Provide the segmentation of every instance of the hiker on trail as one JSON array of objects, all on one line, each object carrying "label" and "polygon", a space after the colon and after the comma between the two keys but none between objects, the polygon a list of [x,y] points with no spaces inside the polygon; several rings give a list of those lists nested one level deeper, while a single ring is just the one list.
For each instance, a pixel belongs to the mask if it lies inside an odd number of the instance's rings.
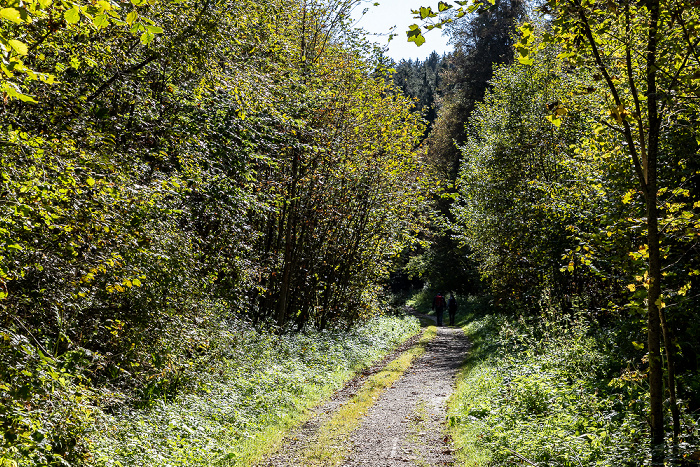
[{"label": "hiker on trail", "polygon": [[437,319],[437,326],[442,328],[443,324],[443,313],[446,305],[444,297],[439,291],[433,301],[433,305],[432,309],[435,310]]},{"label": "hiker on trail", "polygon": [[455,317],[457,309],[457,303],[453,293],[451,292],[449,298],[447,302],[447,305],[449,317],[449,324],[450,326],[454,326],[455,322]]}]

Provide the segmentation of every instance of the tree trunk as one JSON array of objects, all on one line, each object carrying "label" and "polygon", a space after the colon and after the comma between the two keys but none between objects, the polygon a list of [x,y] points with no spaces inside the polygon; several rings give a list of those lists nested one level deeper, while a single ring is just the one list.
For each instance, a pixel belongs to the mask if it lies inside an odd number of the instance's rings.
[{"label": "tree trunk", "polygon": [[676,398],[675,361],[675,344],[673,341],[673,335],[667,324],[664,310],[661,307],[659,310],[661,327],[663,335],[667,366],[667,386],[669,393],[669,399],[673,422],[673,444],[677,446],[680,432],[680,416]]},{"label": "tree trunk", "polygon": [[285,229],[285,244],[283,274],[280,286],[280,292],[277,303],[276,312],[276,321],[278,326],[283,326],[285,322],[288,299],[288,294],[291,280],[292,258],[292,250],[295,246],[296,241],[293,237],[293,230],[295,226],[296,218],[296,206],[298,166],[298,161],[300,157],[298,150],[294,150],[292,156],[292,171],[291,175],[292,179],[289,197],[287,201],[289,207]]},{"label": "tree trunk", "polygon": [[[647,241],[649,254],[648,273],[649,278],[648,301],[648,344],[650,399],[650,420],[652,445],[663,445],[664,437],[663,398],[663,371],[660,350],[661,333],[660,324],[660,281],[661,277],[660,254],[656,199],[656,183],[648,183],[649,191],[647,199],[648,233]],[[649,182],[652,178],[652,168],[656,161],[652,159],[652,144],[650,144],[649,159]]]},{"label": "tree trunk", "polygon": [[663,390],[663,371],[660,350],[661,333],[660,324],[661,289],[661,268],[657,202],[657,160],[658,156],[660,123],[658,112],[658,105],[656,77],[657,32],[659,21],[659,0],[648,2],[650,17],[647,50],[647,93],[649,129],[648,138],[648,149],[645,174],[646,182],[647,240],[649,256],[648,265],[649,286],[648,291],[648,335],[651,439],[654,459],[663,458],[663,449],[658,449],[664,442]]}]

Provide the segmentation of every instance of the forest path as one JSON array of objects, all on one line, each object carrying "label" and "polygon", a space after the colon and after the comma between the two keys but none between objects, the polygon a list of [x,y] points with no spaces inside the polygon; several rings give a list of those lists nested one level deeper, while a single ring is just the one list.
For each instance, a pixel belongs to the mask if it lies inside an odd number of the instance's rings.
[{"label": "forest path", "polygon": [[[425,345],[425,352],[416,358],[402,376],[385,389],[359,422],[359,426],[350,433],[333,440],[329,449],[335,453],[326,457],[308,453],[318,452],[321,441],[318,434],[334,415],[357,394],[369,374],[378,372],[379,365],[347,385],[330,400],[316,409],[316,415],[299,429],[286,437],[276,455],[259,464],[261,466],[305,466],[312,465],[354,467],[364,466],[383,467],[406,466],[441,466],[454,464],[450,439],[446,432],[446,402],[453,391],[456,375],[469,347],[468,340],[460,328],[437,328],[437,335]],[[398,351],[385,359],[383,365],[398,355]],[[403,350],[417,344],[415,339],[411,344],[402,346]]]}]

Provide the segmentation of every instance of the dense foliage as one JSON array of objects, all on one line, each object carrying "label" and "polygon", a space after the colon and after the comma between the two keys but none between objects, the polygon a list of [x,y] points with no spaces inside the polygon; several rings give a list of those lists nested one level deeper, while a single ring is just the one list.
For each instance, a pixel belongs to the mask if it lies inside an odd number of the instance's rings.
[{"label": "dense foliage", "polygon": [[447,66],[447,56],[441,56],[433,51],[424,61],[416,60],[402,60],[394,66],[393,81],[404,94],[415,99],[417,109],[422,111],[429,125],[426,129],[426,133],[430,131],[431,125],[437,117],[436,99],[442,86],[441,81]]},{"label": "dense foliage", "polygon": [[[645,440],[648,395],[632,350],[625,346],[625,329],[607,326],[594,328],[583,314],[575,317],[551,315],[537,318],[499,316],[478,303],[473,303],[472,312],[466,319],[466,329],[475,344],[460,379],[448,419],[456,431],[456,439],[464,466],[510,465],[520,462],[553,466],[603,465],[608,466],[646,466],[651,461]],[[682,419],[684,444],[668,456],[675,465],[689,465],[699,436],[697,420],[686,414]],[[620,374],[618,368],[629,364],[628,371]]]},{"label": "dense foliage", "polygon": [[3,100],[0,127],[0,313],[0,462],[77,463],[91,460],[82,443],[96,409],[121,405],[148,406],[155,400],[172,400],[186,385],[192,360],[210,350],[199,330],[239,318],[282,333],[291,330],[348,328],[379,313],[381,286],[395,255],[422,229],[421,208],[429,190],[421,156],[415,149],[425,124],[377,65],[371,46],[348,25],[354,1],[298,2],[183,1],[173,2],[16,2],[0,9]]},{"label": "dense foliage", "polygon": [[[595,330],[613,323],[628,336],[624,346],[637,352],[630,364],[645,371],[629,377],[645,383],[649,426],[641,425],[653,462],[661,462],[665,444],[677,448],[692,437],[682,423],[683,416],[697,409],[693,380],[697,379],[698,330],[696,324],[697,297],[690,292],[696,286],[698,235],[697,97],[698,45],[690,39],[699,25],[697,4],[656,0],[639,4],[628,2],[599,3],[574,1],[547,1],[530,11],[531,21],[519,24],[519,39],[513,46],[518,64],[497,66],[489,91],[464,122],[467,136],[457,147],[461,153],[453,229],[469,249],[501,310],[572,314],[585,313]],[[437,13],[426,7],[418,11],[420,19],[438,18],[428,28],[446,24],[478,24],[478,18],[499,12],[498,1],[456,6],[440,3]],[[408,35],[420,43],[421,30],[416,26]],[[617,371],[630,373],[623,365]]]},{"label": "dense foliage", "polygon": [[[509,63],[514,59],[512,47],[516,21],[524,15],[524,4],[518,1],[497,1],[489,11],[449,23],[447,30],[455,50],[442,58],[437,67],[439,74],[435,80],[430,79],[436,55],[421,63],[413,63],[417,77],[413,79],[407,69],[411,63],[399,63],[394,79],[408,94],[419,98],[421,105],[433,104],[427,115],[431,124],[424,143],[428,161],[439,175],[439,193],[433,198],[430,229],[422,246],[411,251],[405,270],[411,275],[420,277],[434,288],[463,294],[476,293],[480,290],[476,263],[470,258],[471,246],[459,241],[454,225],[455,218],[450,210],[456,194],[455,186],[462,156],[456,144],[463,144],[467,136],[464,124],[470,117],[488,89],[493,70],[498,64]],[[416,90],[422,77],[424,91]],[[422,8],[421,15],[428,13]],[[428,68],[423,75],[422,67]]]},{"label": "dense foliage", "polygon": [[371,363],[419,330],[418,319],[411,318],[381,317],[355,328],[350,332],[311,331],[307,333],[279,336],[258,331],[239,321],[221,324],[206,330],[208,352],[193,361],[186,371],[187,387],[170,403],[155,402],[151,410],[136,410],[124,408],[98,418],[97,429],[90,432],[90,442],[95,448],[93,455],[97,464],[109,466],[126,465],[154,466],[177,465],[211,465],[219,461],[226,465],[251,465],[265,448],[276,441],[275,429],[289,427],[304,416],[306,409],[338,388],[352,372]]}]

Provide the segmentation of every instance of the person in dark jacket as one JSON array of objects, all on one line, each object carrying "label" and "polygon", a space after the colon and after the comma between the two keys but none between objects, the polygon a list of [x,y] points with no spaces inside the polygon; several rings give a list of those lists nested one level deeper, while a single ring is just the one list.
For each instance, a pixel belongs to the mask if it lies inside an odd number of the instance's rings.
[{"label": "person in dark jacket", "polygon": [[453,293],[450,293],[450,296],[447,302],[447,305],[449,317],[449,325],[454,327],[455,323],[455,319],[457,308],[457,302],[455,298]]},{"label": "person in dark jacket", "polygon": [[444,296],[439,292],[438,292],[433,301],[433,305],[432,309],[436,312],[437,324],[438,328],[443,326],[443,315],[446,304]]}]

